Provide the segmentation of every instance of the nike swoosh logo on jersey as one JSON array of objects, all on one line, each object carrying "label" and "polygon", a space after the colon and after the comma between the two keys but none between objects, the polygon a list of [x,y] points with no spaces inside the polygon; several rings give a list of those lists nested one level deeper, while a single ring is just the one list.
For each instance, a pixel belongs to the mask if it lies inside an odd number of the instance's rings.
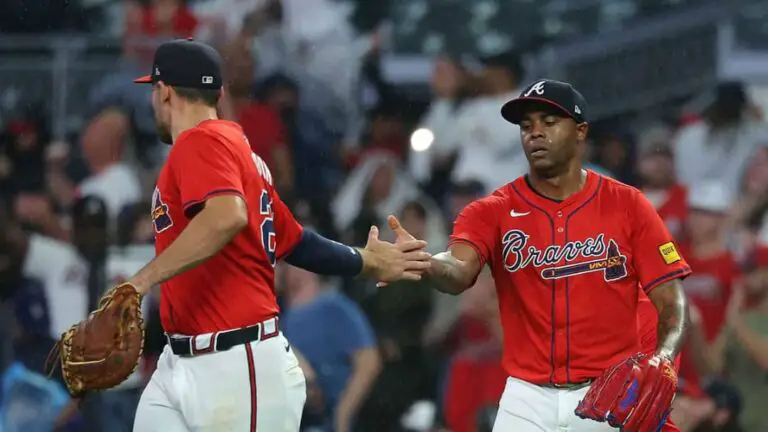
[{"label": "nike swoosh logo on jersey", "polygon": [[531,211],[527,212],[519,213],[514,210],[511,210],[510,212],[510,216],[513,217],[519,217],[528,215],[530,212]]}]

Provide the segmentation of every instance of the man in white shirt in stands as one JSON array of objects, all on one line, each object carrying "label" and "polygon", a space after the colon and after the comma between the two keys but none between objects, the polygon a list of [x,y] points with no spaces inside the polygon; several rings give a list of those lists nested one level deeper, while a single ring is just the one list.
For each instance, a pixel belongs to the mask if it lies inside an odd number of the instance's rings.
[{"label": "man in white shirt in stands", "polygon": [[[518,135],[509,133],[509,126],[499,114],[503,104],[519,95],[522,80],[525,73],[521,58],[517,53],[510,51],[482,58],[482,70],[478,80],[483,95],[476,99],[462,103],[460,107],[453,107],[453,102],[438,95],[420,127],[432,129],[436,141],[428,151],[434,153],[450,153],[457,150],[458,154],[451,177],[454,182],[462,182],[470,180],[479,180],[487,190],[493,190],[507,183],[509,179],[527,172],[528,166]],[[451,66],[439,62],[436,67],[434,80],[440,80],[447,72],[455,76],[453,80],[463,80],[460,65]],[[424,169],[413,162],[411,168],[417,178],[423,177]],[[442,73],[441,69],[453,68]],[[426,157],[418,154],[417,159]]]},{"label": "man in white shirt in stands", "polygon": [[[58,339],[62,333],[72,325],[84,319],[106,289],[119,283],[139,270],[154,257],[154,249],[152,245],[110,249],[108,229],[109,212],[106,203],[98,197],[87,196],[77,200],[73,205],[71,213],[73,223],[72,244],[33,233],[28,235],[12,223],[4,223],[3,229],[10,235],[11,245],[22,259],[23,274],[27,277],[39,280],[43,283],[50,313],[50,333],[52,338]],[[125,412],[128,406],[135,409],[143,382],[137,370],[125,383],[104,394],[102,421],[109,421],[109,431],[132,430],[133,412]],[[124,423],[115,424],[115,415],[126,418]],[[136,398],[126,402],[126,398],[118,395],[121,390],[127,390],[122,395]],[[145,300],[145,314],[149,303]],[[113,405],[123,405],[119,409]],[[99,430],[108,430],[100,426]]]},{"label": "man in white shirt in stands", "polygon": [[744,168],[760,147],[768,146],[768,126],[752,107],[743,85],[738,82],[726,82],[719,85],[711,96],[711,101],[702,112],[702,120],[682,127],[678,133],[672,146],[676,165],[675,170],[680,183],[686,186],[693,186],[708,180],[722,182],[733,196],[739,196]]},{"label": "man in white shirt in stands", "polygon": [[94,195],[105,201],[112,224],[125,206],[141,200],[142,187],[138,174],[133,166],[123,161],[127,141],[130,134],[131,124],[129,116],[124,112],[115,108],[107,108],[96,115],[88,125],[82,135],[81,148],[85,160],[92,174],[82,181],[77,188],[78,196]]}]

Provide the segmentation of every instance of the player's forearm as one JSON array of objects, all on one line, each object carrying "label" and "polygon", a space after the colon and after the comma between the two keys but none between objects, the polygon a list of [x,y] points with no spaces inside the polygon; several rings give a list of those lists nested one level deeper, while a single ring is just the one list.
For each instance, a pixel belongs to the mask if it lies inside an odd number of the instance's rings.
[{"label": "player's forearm", "polygon": [[145,295],[151,287],[189,270],[199,265],[217,253],[238,233],[247,225],[247,217],[228,216],[224,217],[216,212],[206,208],[193,218],[188,225],[175,241],[162,253],[136,274],[129,282],[136,286],[140,294]]},{"label": "player's forearm", "polygon": [[688,307],[686,298],[684,294],[680,280],[675,280],[667,282],[656,288],[651,292],[650,297],[659,312],[656,354],[672,359],[679,353],[682,348],[688,328]]},{"label": "player's forearm", "polygon": [[444,293],[455,295],[461,294],[472,286],[477,275],[472,273],[465,262],[456,258],[449,252],[443,252],[433,256],[431,260],[431,267],[426,271],[424,280],[437,290]]},{"label": "player's forearm", "polygon": [[365,270],[364,250],[353,248],[326,238],[310,230],[305,228],[299,241],[291,252],[284,258],[286,262],[292,265],[317,274],[324,275],[351,277],[359,275],[365,271],[369,271],[375,260],[369,258],[367,263],[370,269]]}]

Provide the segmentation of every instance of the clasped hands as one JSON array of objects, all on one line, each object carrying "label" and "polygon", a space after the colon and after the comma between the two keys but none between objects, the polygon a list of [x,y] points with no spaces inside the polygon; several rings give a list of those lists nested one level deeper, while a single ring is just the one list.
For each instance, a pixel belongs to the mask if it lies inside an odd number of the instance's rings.
[{"label": "clasped hands", "polygon": [[379,239],[379,229],[375,226],[371,227],[365,248],[360,250],[363,257],[363,275],[374,278],[379,282],[379,286],[383,286],[388,282],[394,282],[400,280],[419,281],[426,270],[430,268],[431,254],[425,251],[427,245],[426,241],[416,239],[402,227],[396,217],[388,216],[388,224],[396,235],[396,241],[392,243]]}]

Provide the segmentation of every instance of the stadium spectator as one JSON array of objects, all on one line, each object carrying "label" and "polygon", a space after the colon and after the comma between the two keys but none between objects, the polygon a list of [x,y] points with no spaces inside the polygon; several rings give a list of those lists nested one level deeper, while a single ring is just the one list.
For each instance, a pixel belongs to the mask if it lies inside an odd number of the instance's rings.
[{"label": "stadium spectator", "polygon": [[324,408],[318,412],[305,412],[303,427],[317,427],[338,432],[351,432],[354,428],[358,411],[366,399],[381,369],[381,362],[373,332],[368,321],[356,304],[342,294],[325,285],[318,276],[295,267],[285,265],[282,269],[287,308],[281,319],[281,327],[290,343],[294,345],[316,372],[318,386],[322,394]]},{"label": "stadium spectator", "polygon": [[637,163],[638,185],[646,197],[654,206],[674,238],[679,242],[684,241],[684,231],[683,226],[687,218],[688,209],[687,196],[687,189],[676,182],[673,155],[667,139],[667,131],[658,129],[652,134],[657,136],[646,135],[646,141],[638,146],[638,159]]},{"label": "stadium spectator", "polygon": [[[697,308],[692,308],[691,319],[693,327],[691,337],[692,344],[697,363],[705,373],[726,376],[741,395],[742,406],[740,414],[736,406],[730,410],[740,415],[740,422],[746,431],[766,430],[768,426],[764,411],[764,405],[758,401],[767,396],[765,381],[756,377],[765,377],[765,372],[768,368],[768,317],[766,311],[768,287],[768,252],[763,248],[753,251],[754,257],[743,283],[735,288],[727,307],[725,326],[715,340],[708,340],[704,326],[705,318]],[[719,421],[725,424],[727,417]]]},{"label": "stadium spectator", "polygon": [[685,256],[694,273],[682,282],[688,298],[702,313],[706,337],[710,340],[717,336],[724,322],[726,307],[734,285],[741,275],[734,257],[727,246],[723,223],[732,202],[728,189],[719,182],[706,182],[691,187],[688,196],[689,215],[686,224],[688,242],[682,248]]},{"label": "stadium spectator", "polygon": [[[368,154],[350,174],[331,204],[337,228],[342,233],[352,228],[353,223],[364,210],[370,212],[371,216],[380,223],[390,214],[397,214],[407,202],[417,200],[423,204],[427,210],[428,219],[426,240],[433,243],[444,234],[444,226],[441,212],[421,190],[416,183],[405,173],[399,160],[388,152]],[[363,227],[362,223],[356,226]]]},{"label": "stadium spectator", "polygon": [[418,127],[429,130],[434,136],[433,142],[426,150],[411,153],[409,160],[409,169],[412,175],[423,184],[428,184],[427,191],[436,199],[441,199],[448,184],[460,147],[462,143],[456,139],[455,132],[458,125],[464,122],[463,117],[469,115],[472,96],[480,89],[472,88],[470,73],[457,59],[441,56],[436,59],[433,66],[430,84],[433,98],[431,104],[421,119]]},{"label": "stadium spectator", "polygon": [[2,186],[7,192],[30,191],[38,191],[44,188],[44,161],[45,147],[49,140],[44,126],[41,122],[25,118],[20,118],[8,122],[0,135],[0,151],[4,160],[3,164],[5,168],[0,170],[0,185],[7,183]]},{"label": "stadium spectator", "polygon": [[118,109],[107,109],[98,114],[90,123],[85,130],[81,139],[82,153],[91,175],[81,182],[78,187],[78,195],[83,196],[93,195],[98,197],[106,203],[110,220],[113,224],[120,211],[126,206],[139,201],[142,197],[142,189],[140,180],[134,168],[123,160],[130,131],[130,119],[125,113]]},{"label": "stadium spectator", "polygon": [[768,144],[768,130],[762,119],[755,119],[750,113],[750,102],[742,84],[738,82],[725,82],[718,86],[702,113],[701,120],[683,126],[675,138],[673,147],[678,178],[682,184],[690,187],[708,180],[721,181],[732,195],[737,195],[745,167],[758,148]]},{"label": "stadium spectator", "polygon": [[446,342],[451,354],[450,364],[445,379],[444,412],[446,423],[450,430],[457,432],[471,432],[475,430],[479,416],[486,408],[497,404],[504,389],[507,375],[500,363],[501,353],[501,326],[499,320],[498,304],[493,280],[489,272],[483,271],[474,287],[462,294],[461,313]]},{"label": "stadium spectator", "polygon": [[263,158],[273,172],[276,186],[281,195],[288,197],[293,193],[294,171],[292,157],[289,146],[289,138],[286,127],[275,108],[253,98],[255,61],[251,52],[244,39],[238,38],[231,41],[223,52],[223,56],[225,60],[225,72],[227,95],[234,114],[234,119],[241,125],[254,153]]},{"label": "stadium spectator", "polygon": [[503,104],[519,95],[525,76],[522,60],[518,53],[511,51],[482,58],[481,62],[483,66],[481,75],[478,80],[483,94],[473,102],[468,112],[466,122],[457,125],[455,138],[459,143],[459,154],[452,177],[453,181],[462,181],[470,179],[481,181],[487,190],[493,190],[505,184],[511,179],[523,174],[527,169],[527,160],[523,152],[518,128],[509,124],[499,114]]},{"label": "stadium spectator", "polygon": [[615,126],[609,130],[594,133],[597,137],[595,147],[595,153],[593,161],[606,175],[628,184],[636,184],[635,163],[636,148],[634,138],[631,133]]},{"label": "stadium spectator", "polygon": [[185,4],[184,0],[151,0],[147,6],[143,9],[141,30],[144,35],[153,36],[163,36],[175,38],[194,37],[198,22],[198,20]]},{"label": "stadium spectator", "polygon": [[[397,430],[401,418],[412,404],[422,399],[429,400],[435,397],[436,384],[422,342],[422,336],[427,321],[431,315],[433,291],[428,286],[410,283],[392,283],[364,300],[364,310],[370,319],[378,341],[383,363],[383,369],[374,386],[362,412],[358,427],[366,431],[386,431]],[[425,208],[420,203],[412,201],[406,204],[400,213],[401,224],[417,239],[424,239],[426,234],[427,213]]]},{"label": "stadium spectator", "polygon": [[287,76],[279,73],[268,76],[258,84],[256,93],[259,100],[277,112],[287,129],[287,135],[291,148],[296,196],[310,202],[314,206],[320,201],[328,201],[331,191],[336,188],[341,180],[340,165],[336,157],[341,136],[332,130],[314,106],[307,104],[296,82]]}]

